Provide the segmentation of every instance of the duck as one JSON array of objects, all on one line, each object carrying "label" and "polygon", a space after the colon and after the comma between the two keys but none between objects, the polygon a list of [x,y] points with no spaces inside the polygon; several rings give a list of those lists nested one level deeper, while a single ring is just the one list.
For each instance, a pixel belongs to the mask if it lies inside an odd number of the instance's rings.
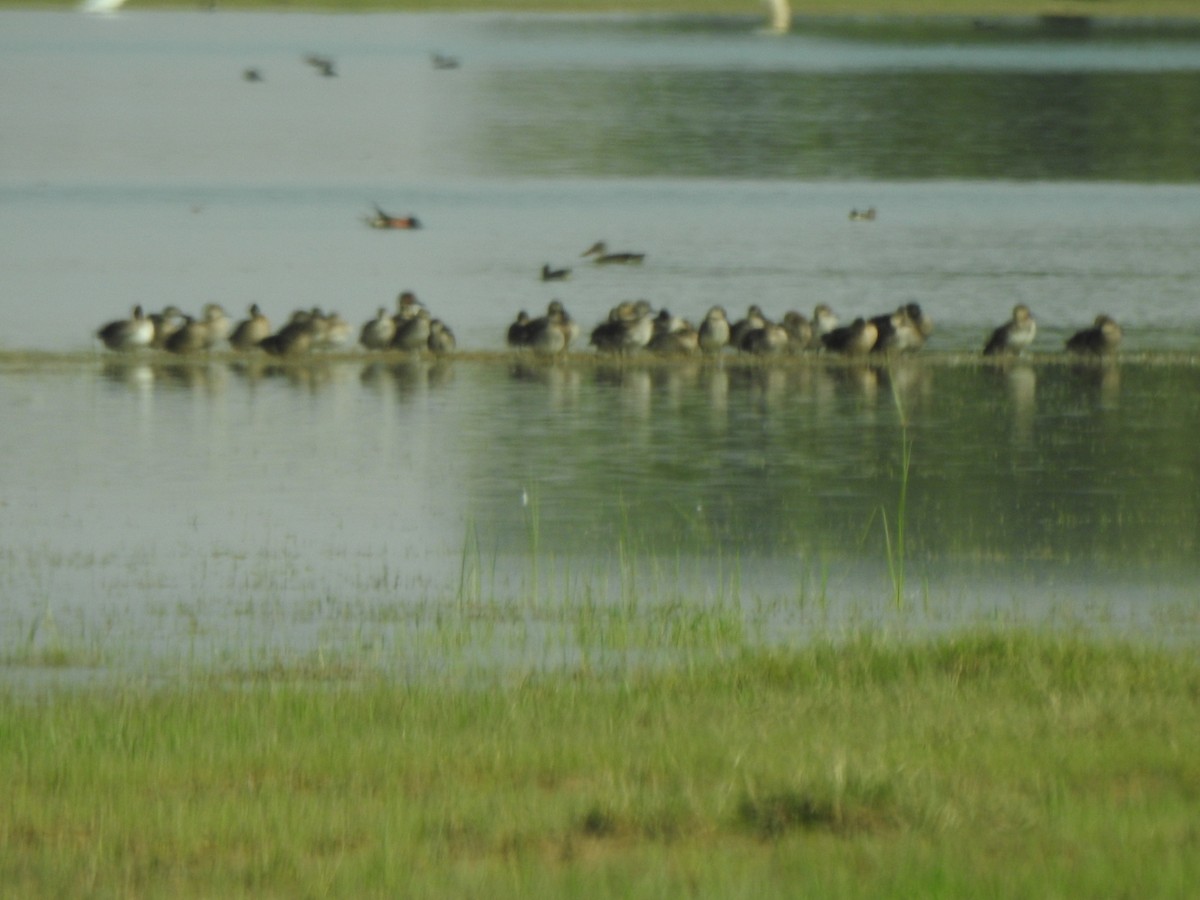
[{"label": "duck", "polygon": [[553,268],[548,264],[543,264],[541,271],[541,280],[544,282],[565,280],[570,276],[571,268]]},{"label": "duck", "polygon": [[932,331],[932,320],[923,314],[918,303],[909,303],[898,308],[896,312],[873,317],[870,321],[876,327],[877,337],[873,351],[878,352],[896,351],[900,352],[915,351],[922,347],[927,337]]},{"label": "duck", "polygon": [[1028,306],[1022,303],[1014,306],[1010,321],[996,328],[983,348],[983,355],[988,356],[1009,354],[1016,355],[1032,344],[1036,335],[1037,325]]},{"label": "duck", "polygon": [[429,311],[422,307],[415,315],[398,324],[392,342],[392,348],[407,352],[414,352],[427,348],[431,330],[431,317]]},{"label": "duck", "polygon": [[746,335],[763,327],[767,321],[763,312],[757,304],[753,304],[748,308],[746,316],[732,325],[730,332],[730,344],[740,351],[742,342]]},{"label": "duck", "polygon": [[662,309],[652,321],[652,335],[645,348],[660,355],[690,354],[699,350],[699,336],[695,327],[684,319],[674,316],[666,309]]},{"label": "duck", "polygon": [[114,351],[125,352],[151,347],[155,332],[153,323],[147,318],[141,305],[135,305],[131,311],[131,318],[109,322],[97,330],[96,334],[106,348]]},{"label": "duck", "polygon": [[838,317],[828,304],[822,303],[815,306],[812,321],[815,340],[820,341],[824,336],[838,327],[840,323]]},{"label": "duck", "polygon": [[525,310],[520,310],[514,321],[509,327],[506,333],[506,342],[509,347],[522,348],[528,346],[531,318]]},{"label": "duck", "polygon": [[820,337],[825,350],[846,355],[866,355],[873,349],[878,338],[878,331],[875,325],[862,317],[857,317],[850,326],[840,326]]},{"label": "duck", "polygon": [[386,350],[390,347],[396,331],[396,323],[392,316],[388,314],[385,307],[379,307],[375,318],[364,323],[360,330],[359,342],[366,350]]},{"label": "duck", "polygon": [[762,327],[751,331],[744,335],[739,346],[742,351],[755,355],[774,355],[784,352],[789,342],[789,336],[785,326],[774,322],[765,321]]},{"label": "duck", "polygon": [[397,297],[397,312],[393,317],[398,328],[405,321],[415,317],[424,306],[417,298],[414,292],[405,289]]},{"label": "duck", "polygon": [[228,339],[233,327],[233,322],[220,304],[209,302],[202,309],[202,320],[207,329],[207,334],[210,348],[217,343]]},{"label": "duck", "polygon": [[644,300],[634,301],[624,301],[612,309],[607,320],[596,327],[591,334],[589,343],[601,352],[618,353],[622,354],[644,348],[649,344],[654,334],[655,321],[650,304]]},{"label": "duck", "polygon": [[436,355],[441,355],[452,353],[456,348],[456,339],[450,328],[440,319],[432,319],[429,325],[429,335],[427,339],[427,345],[429,350]]},{"label": "duck", "polygon": [[262,82],[264,79],[261,72],[258,68],[250,67],[243,70],[243,79],[248,82]]},{"label": "duck", "polygon": [[875,221],[877,214],[875,207],[870,207],[864,210],[852,209],[849,215],[850,221]]},{"label": "duck", "polygon": [[290,356],[308,352],[312,347],[314,336],[314,329],[311,312],[304,310],[297,310],[292,315],[288,323],[277,332],[260,341],[259,347],[272,356]]},{"label": "duck", "polygon": [[541,356],[556,356],[566,351],[574,338],[574,325],[561,302],[554,299],[548,306],[546,315],[531,320],[525,323],[525,345]]},{"label": "duck", "polygon": [[416,230],[422,227],[420,222],[415,215],[395,216],[384,212],[379,206],[374,205],[375,215],[366,217],[365,221],[373,228],[380,229],[403,230]]},{"label": "duck", "polygon": [[351,344],[354,338],[354,331],[351,325],[335,310],[321,316],[318,328],[318,343],[321,348],[328,349],[338,349],[343,348]]},{"label": "duck", "polygon": [[243,351],[255,348],[262,340],[270,335],[271,329],[269,320],[261,311],[257,303],[252,303],[248,310],[248,318],[238,323],[228,338],[232,349]]},{"label": "duck", "polygon": [[705,354],[719,354],[723,348],[729,344],[730,340],[731,329],[725,309],[719,305],[714,305],[709,309],[699,327],[698,338],[699,347]]},{"label": "duck", "polygon": [[814,337],[814,328],[808,319],[802,314],[797,311],[789,311],[783,316],[782,325],[788,336],[787,352],[794,354],[801,353],[812,344]]},{"label": "duck", "polygon": [[598,241],[580,255],[584,257],[593,256],[595,264],[641,264],[645,258],[645,253],[621,252],[609,252],[605,241]]},{"label": "duck", "polygon": [[156,349],[164,349],[166,341],[170,335],[180,328],[183,323],[183,313],[176,305],[167,305],[160,313],[153,313],[148,316],[153,325],[154,335],[150,346]]},{"label": "duck", "polygon": [[1070,352],[1103,355],[1115,354],[1123,336],[1122,328],[1107,314],[1099,314],[1092,327],[1078,332],[1066,341],[1066,349]]},{"label": "duck", "polygon": [[431,56],[431,62],[434,69],[439,70],[450,70],[459,68],[460,62],[458,58],[446,54],[434,52]]},{"label": "duck", "polygon": [[208,350],[213,344],[209,322],[197,320],[189,315],[185,315],[183,325],[168,337],[163,349],[176,354],[188,354]]},{"label": "duck", "polygon": [[336,77],[337,74],[334,61],[330,58],[316,54],[309,54],[304,57],[305,62],[314,67],[318,73],[324,77]]}]

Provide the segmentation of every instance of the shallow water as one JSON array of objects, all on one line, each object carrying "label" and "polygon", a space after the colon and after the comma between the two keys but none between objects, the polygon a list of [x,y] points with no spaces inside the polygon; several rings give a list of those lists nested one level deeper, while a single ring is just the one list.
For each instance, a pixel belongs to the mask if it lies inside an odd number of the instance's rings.
[{"label": "shallow water", "polygon": [[[1068,41],[1022,26],[983,31],[954,20],[916,33],[814,22],[783,39],[757,33],[754,20],[461,16],[336,16],[127,12],[111,17],[0,12],[0,233],[6,291],[0,298],[0,446],[8,473],[0,484],[1,622],[10,658],[58,637],[100,661],[304,652],[339,645],[420,661],[412,635],[445,634],[468,606],[515,642],[502,651],[473,638],[471,653],[573,660],[554,631],[581,627],[567,605],[630,600],[738,610],[776,641],[866,623],[923,630],[994,620],[1105,627],[1169,640],[1195,634],[1200,461],[1194,452],[1200,329],[1194,237],[1200,225],[1195,122],[1199,37],[1176,31],[1106,32]],[[712,304],[873,314],[916,299],[937,324],[925,356],[888,367],[856,368],[810,360],[784,365],[528,364],[503,352],[503,331],[518,309],[540,310],[555,296],[589,326],[619,300],[637,296],[696,319]],[[318,304],[360,323],[409,287],[454,328],[467,357],[438,363],[343,354],[298,365],[103,356],[90,335],[133,305],[261,304],[273,320]],[[1037,356],[1008,368],[980,364],[974,354],[1016,301],[1030,304],[1041,322]],[[1126,327],[1122,362],[1073,365],[1059,353],[1063,338],[1104,310]],[[903,596],[897,599],[885,542],[896,537],[904,440],[911,441]],[[588,267],[577,255],[597,238],[649,253],[641,268]],[[420,232],[375,232],[360,221],[374,203],[422,218]],[[548,287],[536,279],[543,262],[575,266],[571,280]],[[314,51],[337,59],[338,78],[320,78],[300,57]],[[461,55],[461,69],[434,71],[433,51]],[[849,209],[877,207],[877,222],[849,222]],[[242,81],[247,65],[262,69],[264,83]]]}]

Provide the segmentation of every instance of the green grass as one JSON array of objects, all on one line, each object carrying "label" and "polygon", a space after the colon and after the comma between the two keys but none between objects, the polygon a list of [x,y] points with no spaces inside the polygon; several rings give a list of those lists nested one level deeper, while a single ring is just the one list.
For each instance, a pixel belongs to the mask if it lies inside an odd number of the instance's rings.
[{"label": "green grass", "polygon": [[6,774],[5,803],[0,805],[0,880],[9,896],[50,896],[767,897],[1186,897],[1200,880],[1200,716],[1200,668],[1196,655],[1064,637],[984,633],[913,642],[871,636],[789,650],[748,650],[722,663],[645,672],[503,675],[487,683],[408,682],[345,668],[295,665],[101,690],[10,691],[0,695],[0,766]]}]

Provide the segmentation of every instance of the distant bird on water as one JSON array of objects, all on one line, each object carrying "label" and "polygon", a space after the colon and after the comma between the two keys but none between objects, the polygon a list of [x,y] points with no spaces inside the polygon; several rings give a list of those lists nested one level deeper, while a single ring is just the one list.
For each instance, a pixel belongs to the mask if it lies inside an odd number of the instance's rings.
[{"label": "distant bird on water", "polygon": [[243,72],[243,79],[248,82],[262,82],[264,79],[260,70],[256,68],[251,67],[245,69]]},{"label": "distant bird on water", "polygon": [[1028,306],[1024,304],[1017,304],[1013,309],[1011,320],[995,329],[992,333],[983,350],[985,356],[1003,355],[1008,354],[1017,355],[1031,344],[1036,336],[1037,326]]},{"label": "distant bird on water", "polygon": [[414,215],[400,216],[393,216],[383,211],[378,205],[374,205],[375,215],[366,217],[365,220],[372,228],[381,229],[406,230],[414,230],[422,227],[418,219]]},{"label": "distant bird on water", "polygon": [[309,54],[304,57],[304,61],[314,68],[318,73],[324,77],[336,77],[337,74],[334,61],[327,57],[316,54]]},{"label": "distant bird on water", "polygon": [[431,61],[434,69],[441,70],[450,70],[459,68],[460,64],[458,58],[440,53],[433,53],[431,56]]},{"label": "distant bird on water", "polygon": [[645,253],[623,252],[609,252],[605,241],[598,241],[580,256],[585,257],[593,256],[596,264],[638,264],[643,262],[645,258]]},{"label": "distant bird on water", "polygon": [[870,207],[864,210],[853,209],[850,211],[849,218],[852,221],[875,221],[877,216],[876,208]]},{"label": "distant bird on water", "polygon": [[571,272],[570,268],[553,268],[548,264],[544,264],[541,271],[541,281],[560,281],[568,278]]}]

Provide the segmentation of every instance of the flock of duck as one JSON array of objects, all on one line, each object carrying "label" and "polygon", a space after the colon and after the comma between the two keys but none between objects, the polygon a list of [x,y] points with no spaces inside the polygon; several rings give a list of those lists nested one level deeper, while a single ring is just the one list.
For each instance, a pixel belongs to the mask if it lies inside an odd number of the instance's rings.
[{"label": "flock of duck", "polygon": [[[811,318],[792,310],[776,321],[767,317],[758,305],[751,305],[744,317],[732,322],[722,306],[712,306],[698,326],[663,309],[655,310],[647,300],[619,302],[590,332],[587,344],[601,354],[717,355],[728,348],[757,357],[816,351],[850,357],[892,352],[909,353],[920,349],[933,332],[933,322],[916,303],[908,303],[891,312],[842,324],[828,304],[817,305]],[[256,303],[251,305],[246,319],[235,323],[218,303],[207,304],[196,318],[171,305],[158,313],[146,314],[142,306],[134,306],[131,317],[107,323],[95,334],[108,349],[120,352],[157,348],[175,354],[194,354],[227,346],[236,351],[261,351],[276,357],[297,357],[314,351],[348,349],[357,344],[366,350],[443,355],[457,350],[454,332],[408,290],[398,296],[394,314],[383,307],[357,330],[339,315],[318,309],[298,310],[276,331]],[[534,318],[522,310],[507,330],[506,343],[510,348],[548,358],[561,356],[581,342],[582,329],[559,300],[553,300],[544,315]],[[1038,326],[1027,304],[1017,304],[1009,321],[996,328],[983,346],[984,356],[1016,355],[1032,345]],[[1099,315],[1091,327],[1077,332],[1065,342],[1067,352],[1097,355],[1116,353],[1123,331],[1110,316]]]},{"label": "flock of duck", "polygon": [[[842,324],[828,304],[817,304],[811,319],[796,310],[786,312],[778,321],[768,318],[758,304],[750,305],[745,317],[732,322],[723,306],[712,306],[698,326],[663,309],[655,310],[647,300],[619,302],[590,332],[588,344],[601,354],[718,355],[727,348],[756,357],[816,351],[850,357],[918,351],[933,332],[933,323],[916,302],[905,303],[894,311]],[[96,333],[107,349],[123,352],[155,347],[178,355],[208,351],[227,343],[234,351],[261,350],[272,356],[300,356],[313,351],[349,348],[356,343],[368,351],[430,352],[439,356],[455,351],[457,344],[452,330],[429,312],[410,290],[399,293],[394,314],[383,307],[357,331],[337,313],[325,313],[319,308],[297,311],[276,331],[256,303],[249,306],[249,317],[235,325],[219,304],[208,303],[196,318],[172,306],[149,316],[140,305],[134,307],[131,318],[109,322]],[[580,341],[583,331],[559,300],[552,300],[543,316],[534,318],[522,310],[506,331],[507,346],[543,357],[560,357]],[[1038,326],[1027,304],[1016,304],[1009,320],[992,331],[981,352],[986,356],[1018,355],[1035,341]],[[1103,356],[1115,353],[1122,339],[1122,329],[1110,316],[1103,315],[1065,341],[1068,352]],[[581,255],[597,264],[641,264],[646,254],[611,251],[599,241]],[[401,221],[377,208],[375,227],[417,227],[415,218],[393,226],[385,222]],[[540,272],[543,282],[568,278],[570,269],[554,269],[547,263]],[[874,209],[850,214],[873,217]]]}]

